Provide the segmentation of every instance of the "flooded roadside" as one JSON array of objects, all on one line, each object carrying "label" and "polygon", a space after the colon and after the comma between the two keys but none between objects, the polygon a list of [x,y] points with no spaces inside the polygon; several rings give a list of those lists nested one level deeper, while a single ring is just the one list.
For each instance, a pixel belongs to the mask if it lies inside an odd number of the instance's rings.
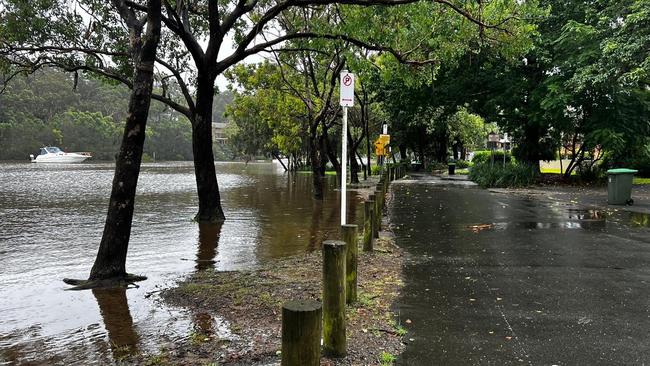
[{"label": "flooded roadside", "polygon": [[[177,279],[201,269],[233,270],[253,267],[269,259],[313,250],[330,233],[338,232],[338,194],[334,191],[335,177],[328,177],[329,194],[321,204],[311,200],[310,175],[286,175],[273,164],[218,164],[217,169],[227,220],[221,227],[200,227],[191,220],[197,209],[192,163],[146,164],[141,175],[127,266],[128,271],[150,277],[138,288],[125,291],[64,291],[63,277],[85,278],[94,259],[102,230],[113,171],[111,164],[91,164],[60,166],[42,166],[31,164],[0,164],[0,315],[0,364],[19,363],[102,363],[118,358],[130,349],[155,351],[160,344],[187,336],[201,321],[179,310],[163,307],[157,299],[158,290],[173,284]],[[217,332],[228,332],[219,319],[212,319],[209,326]],[[361,207],[353,194],[350,209],[361,217]]]}]

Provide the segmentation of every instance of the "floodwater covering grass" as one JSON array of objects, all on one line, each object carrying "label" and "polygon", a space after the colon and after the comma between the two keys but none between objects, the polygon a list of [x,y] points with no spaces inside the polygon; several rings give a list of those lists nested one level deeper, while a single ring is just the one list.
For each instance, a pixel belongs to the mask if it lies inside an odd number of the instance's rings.
[{"label": "floodwater covering grass", "polygon": [[[318,299],[321,295],[322,256],[319,250],[311,253],[276,259],[248,271],[219,271],[208,269],[196,273],[181,282],[175,287],[162,292],[163,301],[186,309],[195,317],[208,315],[208,319],[225,319],[233,336],[228,338],[220,338],[210,330],[191,332],[187,340],[175,343],[167,353],[170,357],[169,364],[202,365],[216,361],[227,364],[277,364],[280,360],[281,307],[283,302],[292,299]],[[382,237],[376,240],[374,253],[359,252],[359,301],[346,309],[348,345],[349,353],[344,364],[363,365],[391,365],[406,346],[402,339],[407,332],[397,314],[393,313],[391,308],[402,288],[403,252],[393,244],[392,238]],[[324,359],[325,364],[334,365],[342,364],[330,359]],[[127,361],[137,361],[137,356]]]}]

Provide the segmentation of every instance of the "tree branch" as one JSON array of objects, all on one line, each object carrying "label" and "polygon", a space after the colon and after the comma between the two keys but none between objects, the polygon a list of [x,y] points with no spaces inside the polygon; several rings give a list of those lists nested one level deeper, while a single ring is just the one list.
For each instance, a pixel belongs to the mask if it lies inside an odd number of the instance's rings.
[{"label": "tree branch", "polygon": [[173,19],[163,16],[162,20],[169,29],[174,33],[179,36],[189,51],[192,55],[195,62],[200,69],[203,65],[205,55],[201,47],[196,39],[186,26],[185,26],[176,10],[172,7],[168,0],[164,0],[165,8],[167,12]]},{"label": "tree branch", "polygon": [[195,107],[193,99],[191,95],[188,87],[178,69],[173,66],[167,62],[159,58],[156,58],[156,62],[168,69],[174,76],[179,86],[188,106],[187,108],[190,113],[193,113]]}]

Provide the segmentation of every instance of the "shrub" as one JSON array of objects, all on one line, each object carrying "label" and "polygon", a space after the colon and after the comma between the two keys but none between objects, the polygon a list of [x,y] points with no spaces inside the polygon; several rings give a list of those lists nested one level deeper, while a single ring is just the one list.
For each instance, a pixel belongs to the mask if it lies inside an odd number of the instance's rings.
[{"label": "shrub", "polygon": [[505,165],[496,163],[493,165],[488,162],[476,164],[470,169],[469,175],[469,179],[475,182],[484,188],[498,187],[502,188],[511,187],[522,187],[530,185],[534,183],[538,177],[538,173],[535,168],[525,164],[509,163]]},{"label": "shrub", "polygon": [[430,169],[433,170],[445,170],[445,172],[448,168],[448,164],[447,163],[433,162],[431,163],[430,164]]},{"label": "shrub", "polygon": [[[635,169],[639,171],[637,176],[644,177],[650,177],[650,153],[642,151],[635,156],[631,156],[624,158],[613,158],[610,154],[606,155],[601,164],[603,170],[611,169],[616,168],[626,168]],[[646,149],[650,152],[650,145]]]},{"label": "shrub", "polygon": [[463,160],[458,160],[456,161],[455,161],[457,170],[458,169],[462,169],[467,168],[470,166],[470,162]]},{"label": "shrub", "polygon": [[[492,152],[489,150],[484,150],[480,151],[475,151],[472,160],[472,164],[480,164],[491,161]],[[494,150],[494,162],[503,162],[503,156],[504,152],[501,150]],[[510,153],[506,153],[506,163],[512,163],[512,158]]]}]

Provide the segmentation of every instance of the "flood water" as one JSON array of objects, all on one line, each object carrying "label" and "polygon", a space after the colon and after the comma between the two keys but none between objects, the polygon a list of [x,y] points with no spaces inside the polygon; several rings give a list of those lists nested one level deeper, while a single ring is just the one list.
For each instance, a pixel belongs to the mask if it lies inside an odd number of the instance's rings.
[{"label": "flood water", "polygon": [[[113,164],[48,165],[0,163],[0,364],[100,364],[109,362],[134,349],[156,352],[161,344],[187,337],[193,328],[206,326],[205,319],[194,317],[182,310],[163,306],[157,296],[160,289],[171,286],[179,279],[201,269],[232,270],[249,269],[270,259],[318,249],[324,238],[338,236],[340,218],[335,176],[328,177],[328,190],[323,203],[311,199],[311,176],[307,174],[286,174],[277,165],[265,163],[217,163],[218,180],[227,221],[220,227],[201,227],[191,220],[198,209],[192,163],[145,164],[140,175],[133,226],[127,262],[127,272],[149,276],[138,288],[126,290],[67,291],[62,278],[86,278],[92,265],[102,233],[113,173]],[[362,217],[360,199],[353,192],[349,195],[351,223]],[[227,324],[216,318],[207,322],[220,337],[229,337]]]}]

